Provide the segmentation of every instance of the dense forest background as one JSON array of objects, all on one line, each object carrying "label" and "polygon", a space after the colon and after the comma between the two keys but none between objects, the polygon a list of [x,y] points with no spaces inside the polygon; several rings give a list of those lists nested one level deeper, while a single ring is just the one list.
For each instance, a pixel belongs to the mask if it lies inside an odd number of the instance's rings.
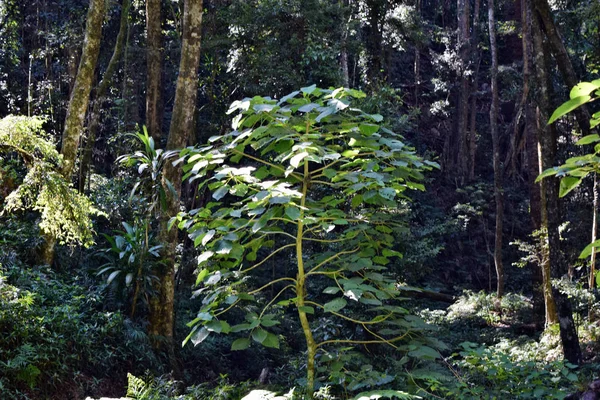
[{"label": "dense forest background", "polygon": [[600,2],[593,0],[151,0],[141,1],[0,0],[0,341],[0,397],[8,399],[67,399],[126,395],[138,399],[239,399],[254,390],[300,398],[546,399],[599,398],[600,278],[596,266],[599,155],[596,104],[600,63]]}]

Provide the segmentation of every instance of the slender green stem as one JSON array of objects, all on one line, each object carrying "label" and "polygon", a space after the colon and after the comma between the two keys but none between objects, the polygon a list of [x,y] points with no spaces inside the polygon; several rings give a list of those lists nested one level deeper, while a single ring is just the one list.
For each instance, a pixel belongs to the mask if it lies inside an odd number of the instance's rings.
[{"label": "slender green stem", "polygon": [[307,276],[315,273],[316,269],[317,270],[324,265],[339,257],[346,254],[351,254],[361,249],[359,248],[352,249],[354,250],[341,251],[329,257],[315,266],[306,274]]},{"label": "slender green stem", "polygon": [[296,283],[296,279],[289,277],[284,277],[277,279],[270,282],[255,290],[248,292],[249,296],[260,292],[264,289],[279,282],[284,281],[291,281],[295,283]]},{"label": "slender green stem", "polygon": [[260,266],[266,262],[268,260],[278,253],[286,249],[291,247],[295,247],[296,245],[295,243],[291,243],[283,246],[269,254],[269,255],[259,262],[250,267],[247,268],[239,272],[244,273],[246,273]]}]

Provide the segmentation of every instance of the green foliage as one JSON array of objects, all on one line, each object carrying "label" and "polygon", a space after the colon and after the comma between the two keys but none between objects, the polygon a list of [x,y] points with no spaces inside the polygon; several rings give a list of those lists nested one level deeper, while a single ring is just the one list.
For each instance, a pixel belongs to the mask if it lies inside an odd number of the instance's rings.
[{"label": "green foliage", "polygon": [[455,371],[457,378],[455,387],[445,388],[434,384],[433,389],[441,391],[448,399],[499,399],[503,398],[520,399],[564,399],[578,381],[578,376],[572,371],[576,366],[558,361],[541,364],[533,360],[516,360],[505,352],[501,350],[483,347],[473,343],[466,342],[462,344],[463,350],[454,356],[459,358],[455,364],[459,369]]},{"label": "green foliage", "polygon": [[[422,172],[434,168],[438,164],[423,160],[395,134],[383,126],[381,115],[365,113],[351,106],[351,100],[365,98],[364,92],[348,89],[324,90],[313,85],[287,95],[279,101],[261,97],[234,102],[229,113],[240,112],[234,119],[232,133],[209,139],[210,145],[181,152],[189,160],[184,168],[190,181],[205,178],[199,183],[200,190],[209,189],[214,200],[202,209],[193,210],[171,222],[188,231],[195,245],[204,250],[198,258],[199,268],[197,283],[203,286],[195,293],[203,295],[203,305],[196,318],[190,324],[192,331],[186,340],[198,345],[212,333],[247,333],[233,343],[232,350],[246,349],[253,341],[274,349],[280,347],[277,326],[281,323],[279,310],[295,304],[311,351],[333,344],[385,343],[398,348],[394,343],[419,331],[404,319],[406,310],[393,302],[399,295],[395,281],[385,273],[393,259],[402,255],[394,247],[396,240],[394,233],[403,225],[394,219],[397,200],[408,198],[405,192],[410,189],[423,190]],[[360,341],[342,338],[326,339],[314,344],[307,316],[326,316],[361,325],[374,339]],[[284,261],[291,268],[280,268],[276,276],[266,282],[252,282],[259,268],[272,258]],[[245,322],[231,326],[222,314],[236,307],[246,312]],[[277,289],[277,294],[269,299],[265,297],[265,288]]]},{"label": "green foliage", "polygon": [[154,139],[148,135],[146,127],[144,126],[142,132],[130,135],[138,140],[142,144],[143,148],[131,154],[121,156],[116,160],[127,167],[137,167],[139,178],[133,187],[130,198],[133,198],[136,193],[140,192],[142,196],[149,198],[149,203],[144,211],[146,216],[156,215],[166,207],[166,193],[165,188],[175,194],[175,190],[171,182],[163,178],[162,171],[165,165],[169,160],[177,155],[177,151],[166,151],[162,149],[156,149]]},{"label": "green foliage", "polygon": [[[595,175],[600,172],[600,136],[597,134],[590,134],[580,139],[575,145],[584,146],[594,144],[594,148],[593,152],[583,155],[569,158],[563,165],[547,169],[537,177],[536,182],[548,177],[555,176],[560,178],[559,196],[563,197],[580,185],[583,179],[591,174]],[[571,99],[556,109],[548,123],[552,123],[561,117],[571,112],[582,105],[598,99],[600,95],[600,80],[595,80],[591,82],[582,82],[577,85],[571,90],[570,95]],[[584,247],[579,257],[586,258],[590,256],[592,249],[600,247],[600,239]],[[594,128],[600,124],[600,112],[595,112],[590,121],[590,128]]]},{"label": "green foliage", "polygon": [[[40,213],[40,228],[45,234],[55,238],[62,244],[81,244],[89,247],[93,242],[93,230],[91,217],[100,213],[86,197],[75,190],[68,179],[65,179],[59,171],[61,159],[49,137],[42,130],[44,119],[9,116],[0,120],[0,152],[18,155],[29,169],[20,186],[6,197],[3,212],[13,212],[30,209]],[[0,163],[4,162],[4,158],[0,158]]]},{"label": "green foliage", "polygon": [[102,299],[99,290],[82,285],[81,281],[87,279],[80,271],[70,271],[69,276],[60,276],[50,268],[28,269],[16,263],[0,267],[0,329],[3,333],[0,338],[0,397],[8,399],[35,398],[60,398],[68,392],[75,398],[83,398],[83,391],[95,391],[103,380],[119,380],[132,365],[155,365],[148,338],[142,331],[125,321],[122,314],[102,311]]},{"label": "green foliage", "polygon": [[187,388],[185,394],[181,394],[177,382],[167,377],[161,377],[155,378],[148,376],[141,378],[128,373],[127,397],[136,400],[226,400],[238,400],[248,393],[251,382],[244,382],[237,384],[231,384],[228,379],[227,375],[221,375],[215,385],[207,383],[194,386]]},{"label": "green foliage", "polygon": [[451,321],[461,318],[481,318],[489,324],[501,322],[501,318],[506,322],[516,322],[521,320],[524,315],[530,313],[532,306],[529,299],[522,295],[512,293],[508,293],[499,300],[493,293],[487,293],[484,291],[474,292],[465,290],[461,296],[448,308],[447,319]]},{"label": "green foliage", "polygon": [[149,303],[149,298],[153,293],[153,282],[158,278],[151,273],[157,265],[162,263],[159,252],[163,245],[153,245],[153,236],[149,231],[149,221],[144,221],[140,224],[130,225],[124,222],[122,224],[126,231],[117,231],[118,235],[113,236],[103,235],[109,243],[111,247],[104,250],[109,262],[100,267],[98,275],[107,274],[107,285],[114,283],[119,292],[132,290],[131,315],[134,315],[138,298],[141,297],[145,304]]}]

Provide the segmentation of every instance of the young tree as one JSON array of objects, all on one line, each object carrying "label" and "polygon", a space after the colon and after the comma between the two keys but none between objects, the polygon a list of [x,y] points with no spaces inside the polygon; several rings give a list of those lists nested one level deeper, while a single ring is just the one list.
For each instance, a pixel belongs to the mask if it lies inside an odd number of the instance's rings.
[{"label": "young tree", "polygon": [[[200,209],[179,216],[179,227],[187,229],[196,246],[205,249],[200,256],[197,283],[202,283],[203,304],[188,339],[198,345],[212,332],[246,332],[247,336],[233,341],[232,350],[246,349],[253,340],[268,347],[279,348],[279,340],[273,328],[280,323],[276,309],[294,305],[306,341],[307,357],[307,394],[311,397],[315,382],[317,353],[335,345],[384,344],[398,350],[400,342],[416,334],[417,330],[403,317],[407,311],[396,303],[401,288],[385,271],[393,258],[401,255],[395,249],[394,230],[400,226],[394,217],[397,203],[409,189],[422,189],[422,172],[438,166],[434,162],[424,161],[402,142],[402,138],[380,125],[382,116],[367,114],[351,105],[351,101],[366,96],[361,92],[349,89],[323,90],[313,85],[287,95],[279,101],[258,96],[233,103],[230,112],[240,111],[233,121],[233,131],[223,136],[211,138],[209,146],[187,150],[182,154],[189,157],[186,177],[203,180],[201,186],[208,187],[215,201]],[[364,338],[323,338],[316,335],[313,319],[320,315],[356,324],[367,332]],[[276,275],[265,282],[257,271],[275,257],[286,262],[272,272]],[[245,311],[247,322],[231,326],[226,319],[226,312],[237,307]],[[321,292],[330,296],[329,301],[321,302],[317,295]],[[359,304],[364,307],[361,312],[354,311]],[[313,249],[317,245],[328,246],[321,250]],[[271,289],[274,295],[268,296],[265,289]]]}]

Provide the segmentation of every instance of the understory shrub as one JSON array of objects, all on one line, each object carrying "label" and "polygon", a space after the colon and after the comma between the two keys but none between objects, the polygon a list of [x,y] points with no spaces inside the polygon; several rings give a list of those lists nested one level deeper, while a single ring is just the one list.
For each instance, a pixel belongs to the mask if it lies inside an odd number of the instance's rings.
[{"label": "understory shrub", "polygon": [[118,392],[123,383],[114,386],[114,381],[121,381],[128,370],[136,370],[137,365],[156,366],[146,334],[118,312],[104,312],[99,288],[90,285],[89,278],[78,271],[70,271],[69,276],[60,276],[48,267],[27,268],[16,263],[4,267],[0,266],[0,333],[0,391],[0,398],[9,399],[50,398],[54,399],[78,398],[101,391],[103,395]]}]

